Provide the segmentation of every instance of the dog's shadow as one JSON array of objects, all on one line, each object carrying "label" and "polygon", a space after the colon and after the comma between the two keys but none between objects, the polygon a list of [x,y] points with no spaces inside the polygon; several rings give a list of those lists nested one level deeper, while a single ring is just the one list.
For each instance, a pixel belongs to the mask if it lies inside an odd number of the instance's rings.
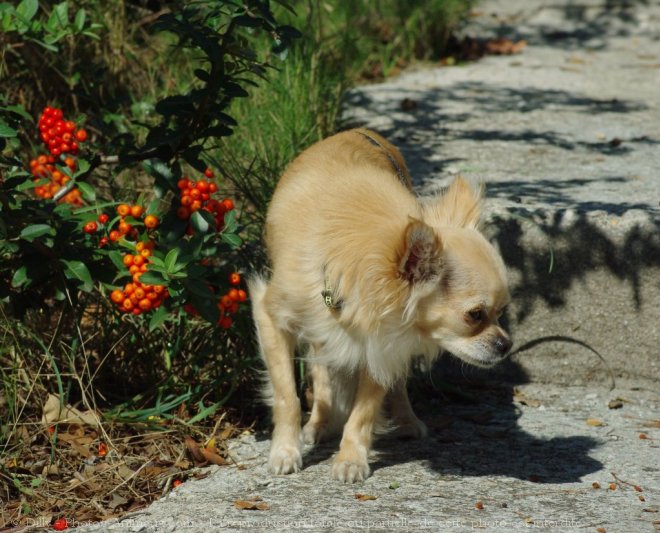
[{"label": "dog's shadow", "polygon": [[[545,438],[540,433],[565,433],[561,426],[547,427],[539,424],[539,435],[527,432],[518,423],[522,411],[514,400],[514,384],[496,385],[480,380],[478,374],[457,381],[455,371],[452,380],[431,384],[428,379],[412,379],[411,396],[417,414],[428,426],[429,436],[420,440],[405,440],[387,436],[377,439],[374,444],[374,456],[369,463],[373,472],[391,466],[413,462],[418,462],[442,476],[502,476],[542,483],[559,483],[576,482],[586,475],[600,470],[604,465],[588,454],[598,446],[598,440],[584,436],[557,436]],[[339,447],[337,440],[305,448],[304,466],[328,462]],[[522,373],[519,366],[511,362],[512,372]],[[525,378],[521,375],[518,382],[526,382]],[[532,404],[537,400],[529,399]]]}]

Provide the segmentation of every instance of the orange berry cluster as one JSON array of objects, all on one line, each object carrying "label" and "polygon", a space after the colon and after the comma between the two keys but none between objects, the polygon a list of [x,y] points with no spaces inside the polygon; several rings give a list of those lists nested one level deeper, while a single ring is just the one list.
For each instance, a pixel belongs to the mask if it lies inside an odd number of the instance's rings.
[{"label": "orange berry cluster", "polygon": [[[52,199],[57,192],[70,180],[70,177],[63,172],[57,169],[55,165],[56,160],[53,155],[40,155],[29,162],[30,169],[34,182],[38,182],[44,179],[48,179],[49,183],[43,185],[39,185],[34,188],[34,193],[38,198],[47,199]],[[75,187],[59,200],[62,202],[70,203],[78,207],[83,205],[83,201],[79,190]],[[71,172],[75,171],[76,165],[75,158],[67,157],[64,162]]]},{"label": "orange berry cluster", "polygon": [[[130,223],[125,220],[128,215],[135,219],[142,219],[144,212],[143,206],[137,205],[120,204],[115,210],[120,217],[117,227],[109,232],[108,237],[104,242],[101,238],[101,246],[107,244],[108,240],[115,242],[121,238],[126,236],[132,239],[137,239],[137,229],[133,227]],[[146,215],[143,219],[144,226],[148,229],[155,229],[159,223],[158,217],[154,215]],[[102,214],[99,218],[99,222],[106,223],[101,221]]]},{"label": "orange berry cluster", "polygon": [[[229,283],[234,286],[228,290],[218,301],[217,305],[220,312],[220,316],[217,323],[224,329],[228,329],[232,326],[233,322],[231,315],[239,311],[239,304],[245,302],[248,298],[246,291],[238,288],[241,282],[240,274],[236,272],[232,272],[229,277]],[[184,309],[187,313],[197,317],[198,313],[192,304],[185,304]]]},{"label": "orange berry cluster", "polygon": [[[218,303],[218,308],[220,311],[220,317],[218,323],[223,329],[228,329],[232,326],[233,322],[231,315],[236,313],[239,308],[239,303],[245,302],[247,299],[247,294],[245,290],[233,287],[224,295],[220,299]],[[231,274],[234,275],[239,276],[237,284],[240,283],[240,276],[236,273]]]},{"label": "orange berry cluster", "polygon": [[215,217],[217,231],[220,231],[224,225],[224,217],[225,213],[234,209],[234,202],[229,198],[219,201],[211,197],[218,189],[216,184],[210,181],[214,176],[212,169],[206,169],[204,174],[207,179],[201,179],[197,181],[191,180],[184,176],[177,184],[180,194],[180,206],[177,210],[177,217],[182,220],[188,220],[193,213],[201,209],[210,213]]},{"label": "orange berry cluster", "polygon": [[80,148],[78,144],[86,141],[88,136],[85,129],[77,129],[74,122],[65,120],[61,109],[46,106],[43,110],[38,123],[42,141],[53,157],[57,157],[61,154],[76,154]]},{"label": "orange berry cluster", "polygon": [[169,295],[167,289],[162,285],[148,285],[140,282],[140,276],[148,270],[149,258],[155,245],[153,241],[141,241],[136,243],[135,254],[124,254],[123,263],[128,269],[132,277],[132,282],[127,283],[123,290],[119,289],[113,290],[110,296],[111,300],[117,305],[122,312],[138,315],[158,308]]}]

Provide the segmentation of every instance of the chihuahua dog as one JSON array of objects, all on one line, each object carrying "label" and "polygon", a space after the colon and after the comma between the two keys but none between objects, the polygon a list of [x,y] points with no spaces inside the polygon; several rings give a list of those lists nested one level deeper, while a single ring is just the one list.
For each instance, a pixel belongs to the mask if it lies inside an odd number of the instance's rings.
[{"label": "chihuahua dog", "polygon": [[[383,405],[389,406],[389,418],[401,434],[423,438],[427,429],[413,412],[405,388],[412,359],[419,354],[432,360],[444,349],[468,363],[488,367],[504,359],[512,343],[497,321],[510,299],[503,260],[478,230],[482,201],[481,189],[472,188],[463,178],[456,178],[442,195],[422,199],[413,195],[408,171],[400,152],[380,135],[361,128],[339,133],[308,148],[290,164],[277,186],[268,210],[265,239],[272,270],[269,280],[256,275],[249,282],[258,337],[269,380],[274,426],[269,462],[270,471],[277,474],[296,472],[302,467],[302,442],[313,443],[341,431],[340,447],[332,466],[332,477],[345,482],[364,480],[370,473],[368,454]],[[296,390],[294,352],[303,348],[312,380],[313,403],[309,420],[301,429],[301,406]]]}]

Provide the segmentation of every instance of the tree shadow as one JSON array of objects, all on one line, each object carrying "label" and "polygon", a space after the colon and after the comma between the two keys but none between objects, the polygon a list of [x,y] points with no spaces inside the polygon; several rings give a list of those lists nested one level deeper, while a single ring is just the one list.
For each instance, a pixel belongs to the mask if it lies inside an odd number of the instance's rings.
[{"label": "tree shadow", "polygon": [[[611,38],[626,38],[647,36],[654,40],[660,39],[652,27],[645,27],[640,24],[639,7],[649,5],[648,0],[609,0],[600,5],[594,5],[587,2],[567,2],[563,5],[558,4],[539,6],[527,15],[527,20],[521,21],[519,17],[501,21],[495,32],[498,37],[505,37],[515,40],[525,39],[532,44],[549,46],[566,50],[605,50]],[[556,11],[558,21],[551,23],[535,22],[534,17],[542,11]]]},{"label": "tree shadow", "polygon": [[[346,112],[339,128],[372,127],[391,141],[400,149],[408,165],[416,187],[421,188],[431,179],[466,161],[466,157],[449,156],[445,147],[447,142],[461,140],[482,143],[490,142],[533,149],[554,148],[567,153],[594,154],[607,158],[633,155],[637,149],[660,146],[660,139],[643,135],[590,141],[578,138],[574,132],[558,131],[532,127],[507,124],[503,128],[501,123],[510,121],[512,117],[536,112],[559,113],[563,111],[591,116],[611,116],[612,122],[617,122],[619,115],[645,112],[650,108],[644,103],[632,100],[594,98],[575,92],[527,87],[503,87],[478,81],[469,81],[425,90],[419,89],[372,86],[364,90],[348,92],[345,100]],[[483,116],[477,127],[468,122],[475,116]],[[475,110],[473,114],[465,112],[465,109]]]},{"label": "tree shadow", "polygon": [[[553,308],[565,307],[571,288],[596,269],[604,269],[629,285],[636,307],[640,308],[643,298],[640,281],[643,270],[660,264],[660,223],[657,199],[633,195],[635,200],[619,200],[618,193],[628,184],[633,185],[628,178],[618,175],[579,177],[580,168],[569,170],[575,177],[564,179],[511,179],[486,183],[487,197],[506,207],[492,216],[486,225],[484,233],[499,246],[506,266],[517,273],[518,283],[512,288],[513,296],[520,305],[516,321],[520,323],[533,312],[536,304],[542,302]],[[378,109],[379,116],[388,115],[387,125],[378,131],[398,146],[407,162],[417,188],[423,189],[463,158],[442,156],[447,153],[445,142],[460,139],[484,142],[491,141],[528,146],[543,144],[565,151],[594,151],[605,157],[627,156],[643,146],[660,144],[660,139],[644,137],[596,143],[584,142],[555,131],[515,130],[510,127],[486,129],[466,126],[466,105],[481,115],[490,113],[570,110],[577,113],[617,115],[647,110],[647,105],[634,101],[596,99],[566,91],[529,88],[501,88],[478,82],[461,82],[448,87],[420,90],[403,89],[399,94],[389,89],[381,96],[376,88],[350,93],[346,101],[349,108]],[[648,216],[636,218],[619,231],[610,231],[607,224],[599,223],[593,212],[623,217],[632,210],[643,210]],[[374,117],[353,116],[343,125],[348,127],[369,126]],[[399,96],[416,102],[412,110],[401,110]],[[596,198],[580,192],[586,185],[600,192]],[[537,236],[534,247],[524,240],[531,228]]]}]

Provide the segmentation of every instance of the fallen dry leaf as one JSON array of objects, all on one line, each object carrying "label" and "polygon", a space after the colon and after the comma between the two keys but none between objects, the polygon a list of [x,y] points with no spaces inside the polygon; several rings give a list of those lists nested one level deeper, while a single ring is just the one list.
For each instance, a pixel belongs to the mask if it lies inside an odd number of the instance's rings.
[{"label": "fallen dry leaf", "polygon": [[43,408],[42,419],[43,424],[50,425],[56,422],[82,424],[86,425],[99,426],[100,422],[99,416],[94,412],[90,410],[83,412],[69,405],[64,406],[60,405],[59,395],[49,394]]},{"label": "fallen dry leaf", "polygon": [[357,493],[354,496],[356,500],[363,501],[376,500],[377,496],[370,495]]},{"label": "fallen dry leaf", "polygon": [[194,461],[198,463],[202,463],[206,462],[206,459],[201,451],[200,446],[190,437],[186,437],[184,441],[185,446],[188,451],[191,455]]},{"label": "fallen dry leaf", "polygon": [[190,437],[186,437],[185,441],[185,446],[197,464],[206,463],[210,463],[221,466],[228,464],[226,459],[217,453],[215,446],[202,447]]},{"label": "fallen dry leaf", "polygon": [[586,421],[587,425],[595,427],[600,427],[608,425],[602,421],[598,419],[590,418],[589,417]]},{"label": "fallen dry leaf", "polygon": [[503,37],[498,38],[487,41],[485,45],[486,52],[490,54],[501,55],[511,55],[520,53],[527,45],[527,41],[521,40],[514,42],[510,39]]},{"label": "fallen dry leaf", "polygon": [[199,450],[205,459],[207,461],[213,464],[222,466],[227,464],[226,459],[217,453],[215,449],[207,447]]},{"label": "fallen dry leaf", "polygon": [[514,390],[513,400],[518,403],[532,407],[538,407],[541,405],[541,401],[536,399],[531,398],[524,394],[524,392],[518,390]]},{"label": "fallen dry leaf", "polygon": [[111,501],[108,503],[108,507],[114,511],[115,510],[119,507],[124,505],[128,503],[130,501],[125,498],[121,496],[116,493],[113,493]]},{"label": "fallen dry leaf", "polygon": [[242,510],[269,510],[270,506],[268,503],[264,502],[262,498],[257,496],[248,500],[238,500],[234,501],[234,505],[237,509]]}]

